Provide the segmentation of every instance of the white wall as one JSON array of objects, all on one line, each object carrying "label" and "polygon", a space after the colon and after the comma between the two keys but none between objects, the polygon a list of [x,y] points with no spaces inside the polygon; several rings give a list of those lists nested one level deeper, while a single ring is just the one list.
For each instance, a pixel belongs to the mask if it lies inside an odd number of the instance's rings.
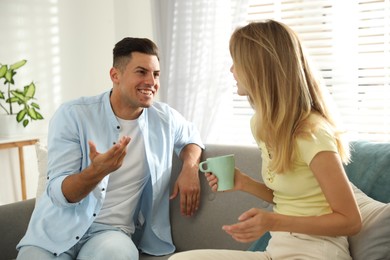
[{"label": "white wall", "polygon": [[[63,102],[85,95],[95,95],[109,89],[112,85],[108,74],[112,63],[112,51],[114,44],[125,36],[146,37],[154,40],[152,22],[151,0],[27,0],[1,0],[0,9],[0,23],[2,27],[0,39],[0,64],[10,64],[22,59],[27,59],[28,63],[19,70],[15,78],[17,85],[21,88],[33,80],[37,86],[36,97],[45,120],[34,123],[30,129],[31,134],[36,135],[45,143],[48,122],[56,108]],[[0,150],[0,167],[1,171],[0,194],[0,204],[10,203],[21,199],[19,176],[19,169],[16,149],[11,150]],[[25,147],[27,190],[28,198],[35,197],[37,178],[38,174],[34,147]]]}]

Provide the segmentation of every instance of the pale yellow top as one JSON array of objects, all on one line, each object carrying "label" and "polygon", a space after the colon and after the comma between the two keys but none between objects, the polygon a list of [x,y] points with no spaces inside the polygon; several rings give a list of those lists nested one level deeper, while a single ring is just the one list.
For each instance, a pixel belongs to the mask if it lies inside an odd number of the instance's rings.
[{"label": "pale yellow top", "polygon": [[[320,151],[327,151],[338,152],[335,139],[330,132],[323,128],[319,128],[312,136],[305,139],[297,139],[297,158],[294,169],[288,172],[282,173],[277,173],[269,172],[268,165],[271,160],[267,148],[263,142],[258,142],[258,145],[261,150],[263,159],[262,170],[262,175],[265,185],[274,191],[274,212],[286,215],[301,216],[317,216],[333,212],[332,211],[321,189],[317,180],[309,167],[311,161]],[[318,120],[318,116],[312,115],[309,119],[314,122]]]}]

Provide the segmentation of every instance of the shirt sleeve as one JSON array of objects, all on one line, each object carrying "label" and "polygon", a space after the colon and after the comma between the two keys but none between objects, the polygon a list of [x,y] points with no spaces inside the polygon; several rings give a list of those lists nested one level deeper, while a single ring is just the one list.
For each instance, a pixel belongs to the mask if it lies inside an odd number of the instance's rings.
[{"label": "shirt sleeve", "polygon": [[326,130],[321,128],[314,132],[310,137],[304,138],[298,138],[297,140],[298,154],[307,165],[309,165],[314,157],[320,152],[325,151],[329,151],[337,153],[338,151],[336,141],[334,137]]},{"label": "shirt sleeve", "polygon": [[80,142],[78,137],[77,128],[74,121],[74,117],[69,106],[61,106],[51,119],[49,127],[48,144],[48,187],[47,191],[50,198],[55,205],[62,207],[68,207],[77,203],[69,203],[62,192],[62,182],[68,175],[80,172],[82,154],[81,156]]},{"label": "shirt sleeve", "polygon": [[174,135],[175,141],[175,153],[179,156],[182,149],[188,144],[195,144],[199,146],[200,148],[204,149],[204,146],[201,139],[199,131],[193,123],[186,120],[180,113],[173,109],[171,109],[172,117],[173,122],[175,127],[174,126],[175,131]]}]

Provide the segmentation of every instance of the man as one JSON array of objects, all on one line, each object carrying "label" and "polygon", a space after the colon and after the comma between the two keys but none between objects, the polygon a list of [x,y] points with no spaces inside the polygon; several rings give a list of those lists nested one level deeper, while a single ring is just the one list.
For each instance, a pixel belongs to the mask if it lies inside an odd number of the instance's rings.
[{"label": "man", "polygon": [[17,246],[20,251],[17,259],[108,259],[138,259],[138,250],[153,255],[163,255],[173,252],[175,248],[172,243],[169,219],[169,184],[173,150],[179,155],[183,162],[183,168],[175,184],[171,199],[175,198],[180,191],[181,214],[191,216],[199,206],[200,189],[198,173],[198,165],[203,146],[198,131],[177,112],[165,104],[153,101],[159,87],[160,66],[157,46],[149,39],[125,38],[116,44],[113,52],[114,60],[110,75],[113,85],[112,90],[95,97],[85,97],[63,104],[51,119],[48,138],[48,182],[46,192],[38,201],[25,236]]}]

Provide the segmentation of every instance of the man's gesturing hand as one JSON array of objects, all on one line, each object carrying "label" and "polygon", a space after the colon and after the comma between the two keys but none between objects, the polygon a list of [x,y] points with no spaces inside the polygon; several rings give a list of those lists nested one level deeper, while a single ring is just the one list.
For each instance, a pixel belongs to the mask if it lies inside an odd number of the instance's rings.
[{"label": "man's gesturing hand", "polygon": [[89,157],[91,161],[90,165],[78,174],[71,174],[65,178],[62,184],[62,191],[68,202],[78,202],[88,195],[105,176],[116,170],[121,166],[126,153],[126,148],[130,141],[130,137],[122,137],[117,144],[116,144],[105,153],[102,154],[97,152],[96,145],[91,141],[89,141],[90,152]]},{"label": "man's gesturing hand", "polygon": [[130,142],[131,138],[127,136],[123,136],[113,147],[109,149],[106,153],[102,154],[97,151],[96,146],[92,141],[89,141],[90,151],[89,155],[91,162],[91,166],[94,170],[96,174],[102,174],[105,176],[110,173],[118,169],[122,164],[124,158],[126,154],[127,146]]}]

